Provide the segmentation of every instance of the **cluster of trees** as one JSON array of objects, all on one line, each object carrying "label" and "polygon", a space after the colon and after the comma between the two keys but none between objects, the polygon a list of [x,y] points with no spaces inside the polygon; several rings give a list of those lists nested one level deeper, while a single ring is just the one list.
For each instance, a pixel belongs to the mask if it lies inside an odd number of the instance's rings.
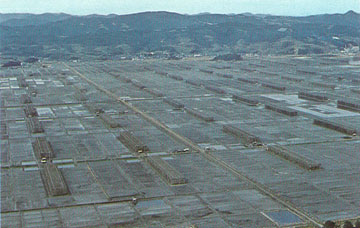
[{"label": "cluster of trees", "polygon": [[[357,220],[354,225],[353,223],[349,221],[345,221],[343,225],[342,226],[342,227],[343,228],[360,228],[360,220]],[[326,221],[323,227],[324,228],[340,228],[341,226],[337,225],[336,224],[335,222],[331,221]]]}]

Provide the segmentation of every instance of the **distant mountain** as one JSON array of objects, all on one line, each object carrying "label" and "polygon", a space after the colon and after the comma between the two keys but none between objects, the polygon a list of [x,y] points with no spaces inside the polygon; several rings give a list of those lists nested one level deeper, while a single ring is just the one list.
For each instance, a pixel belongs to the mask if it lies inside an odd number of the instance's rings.
[{"label": "distant mountain", "polygon": [[188,15],[166,12],[148,12],[125,15],[98,15],[76,16],[65,14],[0,14],[1,54],[6,55],[31,56],[50,58],[80,57],[85,54],[110,58],[121,56],[148,56],[163,57],[199,54],[212,55],[251,53],[266,54],[306,54],[335,52],[350,46],[360,46],[360,15],[352,10],[344,14],[330,14],[301,17],[243,14],[232,14],[228,15],[207,13],[194,15]]},{"label": "distant mountain", "polygon": [[64,20],[69,18],[73,16],[70,15],[61,13],[59,14],[46,13],[44,14],[37,14],[39,15],[31,14],[0,14],[0,21],[1,25],[13,27],[20,26],[41,25],[48,23],[53,22]]},{"label": "distant mountain", "polygon": [[329,14],[319,15],[304,17],[302,21],[306,21],[310,23],[322,24],[333,25],[337,25],[350,26],[358,28],[360,28],[360,14],[357,13],[353,11],[348,11],[347,13],[343,14]]},{"label": "distant mountain", "polygon": [[2,23],[9,20],[16,19],[20,19],[27,18],[25,17],[32,15],[30,14],[19,14],[15,13],[3,14],[0,13],[0,23]]}]

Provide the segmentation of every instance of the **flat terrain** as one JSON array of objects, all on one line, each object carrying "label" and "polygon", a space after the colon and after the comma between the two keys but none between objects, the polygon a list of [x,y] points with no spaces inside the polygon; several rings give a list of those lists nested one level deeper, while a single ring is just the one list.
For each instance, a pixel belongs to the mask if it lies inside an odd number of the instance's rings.
[{"label": "flat terrain", "polygon": [[249,58],[239,62],[220,62],[192,59],[173,61],[165,60],[71,62],[45,62],[4,69],[0,72],[1,113],[1,227],[191,227],[256,227],[317,226],[328,220],[337,221],[360,218],[360,65],[350,65],[347,57],[314,56],[310,57],[279,57]]}]

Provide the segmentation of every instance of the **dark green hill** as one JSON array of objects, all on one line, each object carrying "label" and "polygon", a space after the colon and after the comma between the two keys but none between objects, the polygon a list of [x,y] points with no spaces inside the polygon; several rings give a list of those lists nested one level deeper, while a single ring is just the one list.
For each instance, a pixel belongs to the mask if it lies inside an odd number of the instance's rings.
[{"label": "dark green hill", "polygon": [[46,57],[53,56],[64,57],[84,54],[103,55],[107,56],[118,55],[126,56],[137,55],[146,52],[159,52],[173,56],[175,54],[202,54],[219,55],[229,53],[291,54],[300,49],[303,54],[320,53],[338,51],[349,45],[358,46],[360,42],[360,15],[352,11],[345,14],[320,15],[305,17],[283,17],[279,16],[246,14],[232,15],[208,14],[188,15],[166,12],[148,12],[126,15],[101,15],[73,16],[65,14],[43,14],[39,15],[23,14],[0,14],[1,50],[2,54]]}]

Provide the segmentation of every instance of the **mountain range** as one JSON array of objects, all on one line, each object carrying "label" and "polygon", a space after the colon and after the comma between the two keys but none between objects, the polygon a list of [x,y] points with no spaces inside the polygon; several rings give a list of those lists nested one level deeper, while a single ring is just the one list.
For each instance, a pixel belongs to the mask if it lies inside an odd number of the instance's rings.
[{"label": "mountain range", "polygon": [[244,14],[214,14],[206,13],[194,15],[189,15],[167,12],[148,12],[125,15],[98,15],[76,16],[62,13],[58,14],[47,13],[38,15],[32,14],[0,14],[0,51],[2,56],[32,56],[55,59],[64,58],[81,58],[85,55],[106,58],[113,58],[133,56],[160,56],[217,55],[229,53],[243,54],[247,53],[256,54],[317,54],[338,52],[348,47],[359,46],[360,42],[360,15],[352,10],[344,14],[327,14],[302,17]]}]

